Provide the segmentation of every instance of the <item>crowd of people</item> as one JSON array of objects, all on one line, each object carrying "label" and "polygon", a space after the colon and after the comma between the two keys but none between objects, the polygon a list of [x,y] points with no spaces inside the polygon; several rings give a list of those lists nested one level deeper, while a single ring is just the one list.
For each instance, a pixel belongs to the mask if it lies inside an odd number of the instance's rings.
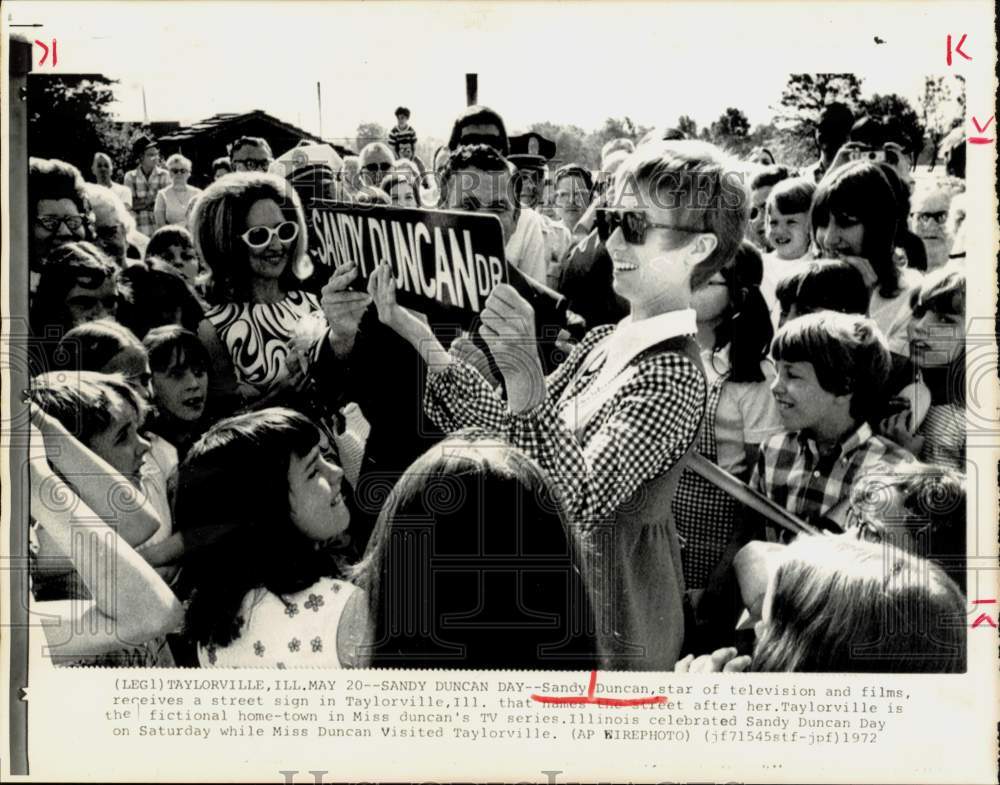
[{"label": "crowd of people", "polygon": [[[535,154],[521,154],[497,111],[467,107],[428,166],[417,158],[409,108],[399,107],[393,131],[349,157],[278,170],[267,140],[241,136],[205,173],[206,189],[190,187],[191,162],[178,152],[161,167],[156,140],[143,136],[133,146],[135,167],[118,184],[108,154],[95,152],[92,184],[67,162],[31,158],[28,182],[31,357],[32,596],[43,608],[50,654],[62,664],[258,667],[416,667],[680,670],[961,672],[965,670],[965,244],[960,177],[916,179],[903,149],[871,120],[831,103],[816,126],[818,161],[799,172],[760,149],[745,160],[670,128],[605,144],[598,171],[572,161],[550,170]],[[503,232],[507,270],[469,330],[400,306],[389,262],[363,279],[356,264],[320,270],[310,258],[306,212],[314,199],[406,209],[470,211],[496,216]],[[72,546],[83,525],[96,550]]]}]

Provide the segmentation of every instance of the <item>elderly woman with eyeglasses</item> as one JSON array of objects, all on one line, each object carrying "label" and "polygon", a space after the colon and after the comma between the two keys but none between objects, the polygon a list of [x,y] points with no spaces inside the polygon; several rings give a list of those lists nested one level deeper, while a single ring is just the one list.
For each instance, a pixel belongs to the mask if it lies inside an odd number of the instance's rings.
[{"label": "elderly woman with eyeglasses", "polygon": [[212,306],[205,315],[230,353],[239,387],[248,403],[265,406],[279,400],[289,405],[307,381],[307,367],[314,358],[307,346],[311,333],[324,331],[325,325],[317,296],[299,289],[307,270],[305,218],[299,197],[286,181],[274,175],[254,173],[235,173],[212,184],[197,201],[191,216],[191,229],[197,251],[212,272],[207,298]]},{"label": "elderly woman with eyeglasses", "polygon": [[171,185],[162,189],[157,193],[154,206],[154,217],[157,230],[168,224],[186,225],[189,212],[196,198],[202,193],[201,189],[187,185],[191,174],[191,161],[178,153],[170,156],[167,160],[167,166],[171,179]]}]

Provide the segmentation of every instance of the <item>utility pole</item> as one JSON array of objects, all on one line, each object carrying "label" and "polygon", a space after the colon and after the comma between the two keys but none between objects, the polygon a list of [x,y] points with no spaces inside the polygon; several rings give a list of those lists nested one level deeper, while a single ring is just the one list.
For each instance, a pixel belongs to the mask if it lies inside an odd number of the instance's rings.
[{"label": "utility pole", "polygon": [[321,87],[319,80],[316,84],[319,119],[319,137],[323,140],[323,128],[322,124],[323,120],[322,110]]}]

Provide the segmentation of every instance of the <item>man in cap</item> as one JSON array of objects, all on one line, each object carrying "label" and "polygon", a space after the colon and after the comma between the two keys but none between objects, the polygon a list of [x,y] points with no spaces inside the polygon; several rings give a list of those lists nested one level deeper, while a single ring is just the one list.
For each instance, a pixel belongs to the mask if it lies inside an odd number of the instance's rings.
[{"label": "man in cap", "polygon": [[[509,160],[517,169],[520,185],[520,201],[526,229],[529,222],[538,222],[544,244],[545,274],[537,280],[554,285],[559,279],[559,264],[572,242],[571,232],[559,222],[547,216],[539,209],[544,188],[548,162],[555,155],[556,147],[554,142],[535,132],[509,137],[510,152]],[[516,231],[513,239],[519,239]],[[534,277],[536,273],[525,271]],[[526,231],[521,236],[528,236]]]},{"label": "man in cap", "polygon": [[154,213],[155,198],[158,191],[171,185],[171,178],[169,172],[159,165],[160,155],[157,143],[152,139],[143,135],[137,138],[132,144],[132,158],[137,164],[136,168],[126,173],[124,177],[124,185],[129,188],[132,195],[131,211],[136,220],[137,230],[141,233],[148,236],[152,235],[156,228]]}]

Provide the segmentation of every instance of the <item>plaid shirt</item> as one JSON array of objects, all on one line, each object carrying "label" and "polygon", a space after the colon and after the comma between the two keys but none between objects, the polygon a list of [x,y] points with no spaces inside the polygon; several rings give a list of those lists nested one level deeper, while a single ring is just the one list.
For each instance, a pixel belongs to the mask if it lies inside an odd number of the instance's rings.
[{"label": "plaid shirt", "polygon": [[[155,196],[162,189],[172,184],[169,172],[164,168],[156,167],[147,179],[140,166],[124,174],[123,183],[131,190],[133,205],[132,212],[136,219],[138,232],[151,237],[156,228],[154,213]],[[135,205],[149,205],[143,209],[136,209]]]},{"label": "plaid shirt", "polygon": [[[557,485],[571,521],[586,527],[612,519],[620,505],[644,483],[670,468],[684,455],[696,436],[706,403],[706,388],[702,371],[681,351],[650,351],[633,360],[595,413],[573,428],[574,414],[584,408],[588,391],[592,393],[600,368],[591,352],[615,331],[615,326],[607,325],[591,330],[547,380],[546,400],[533,409],[515,415],[478,372],[457,358],[444,370],[429,377],[423,405],[429,417],[446,433],[468,427],[486,429],[534,458]],[[691,339],[676,338],[679,346]]]},{"label": "plaid shirt", "polygon": [[872,471],[891,472],[894,466],[916,460],[911,454],[891,441],[874,435],[870,425],[864,423],[846,437],[830,455],[820,456],[816,442],[801,432],[783,432],[772,437],[762,445],[750,485],[801,519],[808,521],[823,517],[842,500],[848,498],[853,484],[865,474]]}]

